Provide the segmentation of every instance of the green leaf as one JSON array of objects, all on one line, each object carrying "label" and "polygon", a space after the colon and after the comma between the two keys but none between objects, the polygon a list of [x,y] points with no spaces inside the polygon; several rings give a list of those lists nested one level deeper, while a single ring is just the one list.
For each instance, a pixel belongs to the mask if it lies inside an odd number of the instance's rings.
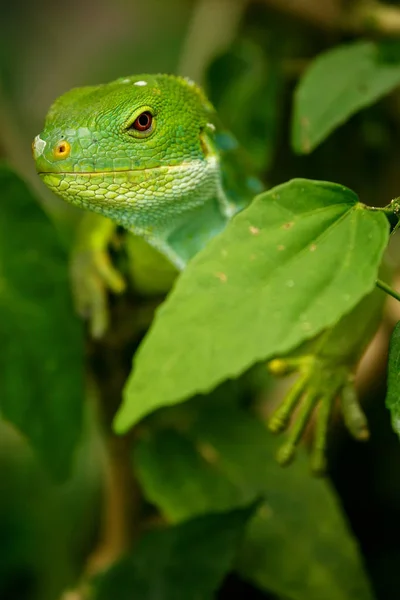
[{"label": "green leaf", "polygon": [[400,320],[396,325],[392,334],[391,339],[389,352],[388,371],[386,405],[391,413],[392,429],[400,436]]},{"label": "green leaf", "polygon": [[[76,526],[76,520],[71,512],[66,510],[70,505],[69,498],[71,488],[66,492],[65,486],[55,486],[20,435],[5,422],[0,421],[0,471],[1,475],[0,492],[0,596],[3,600],[19,599],[32,600],[53,600],[59,598],[76,573],[76,559],[70,547],[77,548],[75,535],[71,537],[71,532]],[[80,488],[80,499],[83,494]]]},{"label": "green leaf", "polygon": [[236,216],[226,229],[189,263],[166,302],[159,309],[152,327],[136,355],[134,369],[125,388],[123,404],[116,417],[115,429],[122,433],[145,415],[160,407],[181,402],[197,393],[207,392],[226,379],[238,376],[256,362],[286,353],[338,321],[343,314],[347,313],[374,287],[379,263],[387,243],[389,226],[384,214],[367,210],[359,203],[354,193],[341,185],[297,179],[279,186],[257,197],[249,207]]},{"label": "green leaf", "polygon": [[142,600],[213,600],[215,592],[225,576],[231,569],[246,523],[254,511],[255,505],[244,509],[234,510],[225,514],[214,514],[198,518],[180,525],[159,531],[154,531],[144,536],[132,554],[125,557],[98,580],[97,586],[96,600],[130,600],[134,598]]},{"label": "green leaf", "polygon": [[24,183],[12,172],[3,166],[0,170],[0,183],[2,210],[0,225],[0,337],[2,348],[0,355],[0,408],[3,418],[11,422],[26,436],[54,477],[65,477],[69,469],[73,453],[81,431],[83,399],[83,342],[81,326],[74,314],[70,296],[66,254],[61,246],[55,229],[40,208]]},{"label": "green leaf", "polygon": [[372,596],[355,540],[348,528],[334,492],[327,481],[310,477],[307,457],[302,452],[288,471],[276,465],[273,455],[281,442],[267,432],[262,424],[243,410],[209,401],[196,415],[194,408],[199,402],[192,402],[187,405],[189,427],[184,428],[180,419],[179,431],[172,429],[146,429],[146,435],[138,442],[134,454],[136,472],[147,497],[158,506],[166,517],[176,522],[210,511],[225,510],[248,503],[254,498],[263,496],[266,500],[250,523],[238,564],[241,576],[252,581],[261,588],[291,600],[371,600]]},{"label": "green leaf", "polygon": [[400,61],[395,62],[386,56],[384,48],[371,42],[358,42],[351,44],[337,47],[322,54],[314,61],[301,80],[295,93],[292,129],[292,147],[298,153],[309,153],[319,145],[334,129],[342,124],[358,111],[372,104],[400,84]]}]

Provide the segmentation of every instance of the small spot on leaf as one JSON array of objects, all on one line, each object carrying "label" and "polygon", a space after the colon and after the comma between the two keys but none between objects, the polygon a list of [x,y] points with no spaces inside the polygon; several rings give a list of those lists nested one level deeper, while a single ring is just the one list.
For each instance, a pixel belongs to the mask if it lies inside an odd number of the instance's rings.
[{"label": "small spot on leaf", "polygon": [[250,225],[249,230],[252,235],[258,235],[260,232],[259,228],[252,226],[251,227]]},{"label": "small spot on leaf", "polygon": [[215,448],[215,447],[210,444],[206,442],[201,442],[197,444],[197,450],[204,460],[210,464],[214,464],[218,462],[219,458],[219,454]]},{"label": "small spot on leaf", "polygon": [[311,150],[311,144],[308,136],[307,136],[303,138],[302,149],[302,151],[306,154],[308,154]]},{"label": "small spot on leaf", "polygon": [[227,278],[228,279],[226,274],[221,272],[218,272],[214,275],[222,282],[227,282]]},{"label": "small spot on leaf", "polygon": [[287,230],[291,228],[292,226],[293,228],[294,222],[295,221],[293,221],[285,223],[282,227]]},{"label": "small spot on leaf", "polygon": [[273,515],[273,511],[271,507],[266,503],[263,503],[257,512],[258,516],[262,519],[265,520],[270,519]]}]

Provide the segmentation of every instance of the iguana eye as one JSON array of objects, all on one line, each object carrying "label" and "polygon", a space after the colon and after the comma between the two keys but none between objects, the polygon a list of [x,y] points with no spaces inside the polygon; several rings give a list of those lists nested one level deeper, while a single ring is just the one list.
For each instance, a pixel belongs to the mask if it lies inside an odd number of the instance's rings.
[{"label": "iguana eye", "polygon": [[151,129],[153,120],[153,116],[152,115],[149,111],[144,111],[146,112],[141,113],[135,120],[131,126],[131,128],[141,132],[147,131]]}]

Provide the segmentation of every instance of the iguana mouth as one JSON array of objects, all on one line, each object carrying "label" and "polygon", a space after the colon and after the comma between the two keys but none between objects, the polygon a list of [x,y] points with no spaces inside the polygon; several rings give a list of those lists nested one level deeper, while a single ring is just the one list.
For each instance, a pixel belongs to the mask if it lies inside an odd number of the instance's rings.
[{"label": "iguana mouth", "polygon": [[71,175],[78,176],[85,175],[89,176],[102,175],[114,175],[122,173],[142,173],[148,171],[154,171],[162,169],[174,170],[178,170],[193,166],[193,163],[200,161],[197,159],[192,161],[183,162],[177,165],[161,165],[153,167],[149,167],[133,169],[124,169],[108,171],[51,171],[53,170],[45,171],[38,171],[38,176],[45,175]]}]

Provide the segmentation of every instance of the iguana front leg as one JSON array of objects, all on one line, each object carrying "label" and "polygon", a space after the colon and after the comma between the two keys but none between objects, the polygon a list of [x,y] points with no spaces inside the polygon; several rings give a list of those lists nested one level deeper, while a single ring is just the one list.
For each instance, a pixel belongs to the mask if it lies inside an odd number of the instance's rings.
[{"label": "iguana front leg", "polygon": [[108,304],[108,290],[118,294],[125,290],[126,286],[123,276],[115,269],[110,259],[109,251],[112,241],[115,237],[117,225],[109,219],[94,213],[85,213],[79,223],[76,234],[76,239],[71,253],[70,269],[74,300],[77,312],[84,318],[88,319],[92,336],[98,338],[102,336],[106,330],[109,322]]}]

